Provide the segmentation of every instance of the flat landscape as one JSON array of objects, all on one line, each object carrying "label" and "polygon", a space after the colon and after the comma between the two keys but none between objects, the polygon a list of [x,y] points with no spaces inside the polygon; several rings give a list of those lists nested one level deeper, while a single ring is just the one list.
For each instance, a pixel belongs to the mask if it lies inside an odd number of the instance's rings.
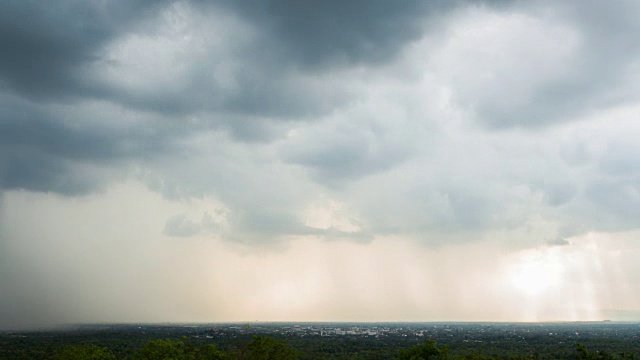
[{"label": "flat landscape", "polygon": [[[431,358],[468,359],[630,359],[640,357],[640,323],[604,322],[532,323],[282,323],[251,323],[181,324],[104,324],[71,326],[54,330],[0,333],[0,359],[61,359],[67,349],[102,349],[115,359],[153,358],[140,355],[143,349],[158,340],[163,340],[177,348],[183,347],[184,357],[175,354],[171,359],[188,359],[188,352],[214,345],[225,358],[251,358],[249,349],[256,338],[273,340],[272,344],[283,345],[292,350],[293,357],[265,357],[269,359],[288,358],[311,359],[401,359],[404,353],[428,344],[439,350],[449,349]],[[80,353],[75,358],[81,359],[84,354]]]}]

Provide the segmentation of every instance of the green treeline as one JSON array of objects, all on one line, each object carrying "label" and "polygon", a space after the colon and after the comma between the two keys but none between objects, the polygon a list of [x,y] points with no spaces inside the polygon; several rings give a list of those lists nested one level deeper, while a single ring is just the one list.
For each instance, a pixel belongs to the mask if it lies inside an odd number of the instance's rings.
[{"label": "green treeline", "polygon": [[21,333],[0,333],[0,360],[73,360],[77,359],[110,360],[141,360],[145,359],[180,360],[220,359],[267,360],[274,359],[325,360],[387,359],[410,360],[418,359],[449,360],[517,360],[532,359],[593,360],[640,359],[640,339],[637,328],[640,324],[621,328],[613,328],[608,332],[596,331],[589,327],[581,328],[583,339],[573,341],[568,334],[547,335],[546,331],[535,334],[525,330],[515,336],[510,330],[504,331],[500,328],[485,333],[475,328],[473,332],[456,330],[439,334],[440,339],[411,337],[401,333],[380,337],[354,336],[336,336],[330,337],[281,334],[260,334],[242,333],[236,330],[216,331],[178,327],[118,328]]},{"label": "green treeline", "polygon": [[[187,342],[167,339],[150,340],[129,358],[133,360],[229,360],[233,359],[246,360],[292,360],[300,358],[299,352],[290,347],[286,342],[268,337],[256,336],[251,342],[232,351],[222,351],[212,344],[198,346]],[[56,353],[55,359],[60,360],[113,360],[120,359],[107,348],[94,345],[71,345],[60,348]]]},{"label": "green treeline", "polygon": [[[212,344],[198,345],[178,340],[164,339],[149,340],[144,346],[128,357],[118,357],[110,349],[96,345],[69,345],[60,347],[57,351],[54,358],[58,360],[113,360],[120,359],[143,360],[286,360],[292,360],[304,358],[304,353],[294,349],[285,341],[263,336],[255,336],[251,341],[232,350],[222,351]],[[491,356],[475,353],[463,355],[452,355],[446,345],[439,346],[434,340],[428,340],[421,344],[401,349],[395,354],[391,356],[383,352],[376,353],[366,352],[352,354],[351,359],[381,359],[416,360],[428,359],[435,360],[467,360],[540,359],[539,355],[535,353],[527,356],[517,355]],[[601,351],[589,351],[585,345],[579,343],[575,344],[575,352],[566,357],[571,360],[601,360],[634,359],[634,354],[626,352],[612,353]]]}]

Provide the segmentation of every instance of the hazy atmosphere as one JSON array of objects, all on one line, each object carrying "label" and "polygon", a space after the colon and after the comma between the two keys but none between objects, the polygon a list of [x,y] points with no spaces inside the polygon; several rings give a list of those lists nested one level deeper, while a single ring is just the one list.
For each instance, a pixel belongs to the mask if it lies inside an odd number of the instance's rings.
[{"label": "hazy atmosphere", "polygon": [[96,322],[345,321],[479,321],[640,320],[640,1],[583,1],[332,1],[265,0],[261,1],[62,1],[5,1],[0,4],[0,212],[0,329]]}]

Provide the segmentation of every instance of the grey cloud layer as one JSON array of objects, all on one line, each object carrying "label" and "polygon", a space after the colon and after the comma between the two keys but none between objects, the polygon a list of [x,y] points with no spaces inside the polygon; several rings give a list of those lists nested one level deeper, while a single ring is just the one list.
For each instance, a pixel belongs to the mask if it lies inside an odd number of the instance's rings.
[{"label": "grey cloud layer", "polygon": [[243,14],[262,28],[273,33],[274,38],[278,39],[278,50],[285,51],[288,59],[298,62],[305,67],[343,66],[361,63],[367,64],[385,62],[396,56],[405,44],[420,37],[424,29],[425,15],[435,16],[454,6],[455,2],[441,1],[404,1],[399,3],[359,0],[346,3],[339,1],[320,1],[309,3],[302,3],[290,0],[270,0],[272,1],[222,2]]},{"label": "grey cloud layer", "polygon": [[97,116],[88,112],[73,113],[70,117],[64,110],[43,106],[11,97],[0,99],[3,106],[2,120],[0,126],[0,186],[5,189],[24,189],[38,191],[52,191],[71,195],[90,192],[110,182],[98,169],[114,166],[124,166],[131,161],[141,161],[151,157],[160,156],[171,148],[172,140],[164,133],[143,123],[138,123],[119,128],[111,125],[109,119],[104,123],[95,120],[119,114],[104,108],[98,108],[106,113]]},{"label": "grey cloud layer", "polygon": [[[387,59],[395,55],[404,44],[420,35],[419,23],[427,9],[445,7],[415,1],[396,6],[386,2],[318,2],[310,7],[296,2],[279,1],[208,4],[134,1],[93,2],[65,1],[49,6],[27,1],[3,4],[0,36],[9,51],[0,60],[0,69],[5,85],[24,96],[39,99],[68,100],[91,97],[105,98],[147,110],[165,112],[191,112],[221,107],[243,114],[276,112],[280,114],[294,111],[299,115],[303,112],[308,113],[317,101],[308,101],[308,90],[291,78],[290,71],[305,64],[324,64],[334,58],[346,58],[348,64],[351,60],[368,64],[374,59]],[[190,66],[177,82],[168,84],[190,93],[184,94],[168,89],[152,88],[140,93],[120,84],[105,84],[98,80],[105,68],[122,66],[118,62],[150,60],[142,66],[170,72],[176,69],[159,67],[156,59],[127,58],[157,48],[138,49],[141,53],[124,54],[125,59],[112,59],[107,52],[112,44],[126,38],[129,34],[149,40],[159,39],[167,50],[187,51],[186,56],[176,59]],[[234,89],[225,89],[210,72],[223,65],[239,88],[239,95],[234,96]],[[171,49],[173,35],[193,37],[190,48]],[[224,17],[241,17],[238,22],[219,20]],[[230,28],[215,27],[215,22],[222,22]],[[157,73],[152,75],[162,78],[168,74]],[[303,90],[307,95],[294,99]],[[171,57],[181,54],[163,53]],[[224,49],[216,45],[221,41]]]},{"label": "grey cloud layer", "polygon": [[468,29],[488,14],[471,11],[461,17],[468,27],[456,25],[437,65],[449,83],[457,89],[454,95],[461,105],[472,111],[480,122],[491,128],[545,127],[564,122],[569,122],[599,109],[627,102],[637,101],[637,71],[635,63],[640,50],[640,44],[632,34],[638,31],[639,25],[635,18],[640,11],[636,1],[618,1],[613,4],[593,2],[587,4],[571,1],[556,5],[542,0],[510,6],[504,13],[490,14],[482,28]]},{"label": "grey cloud layer", "polygon": [[35,1],[11,1],[4,4],[0,18],[0,39],[7,50],[0,60],[0,73],[5,84],[27,97],[60,99],[67,95],[83,97],[87,90],[91,90],[87,81],[80,73],[83,67],[97,59],[101,47],[114,38],[130,29],[134,22],[138,22],[150,13],[154,12],[164,2],[150,1],[123,1],[103,2],[63,1],[47,6]]},{"label": "grey cloud layer", "polygon": [[[382,234],[407,234],[434,244],[450,235],[465,240],[482,231],[500,231],[545,242],[592,229],[619,230],[633,228],[639,210],[637,160],[636,127],[605,133],[597,127],[579,127],[613,105],[635,104],[638,53],[638,4],[632,1],[584,6],[578,2],[490,2],[410,1],[395,3],[385,1],[319,2],[277,1],[225,2],[68,2],[45,7],[34,2],[8,2],[0,10],[0,39],[12,50],[0,58],[0,188],[78,195],[92,192],[122,178],[136,177],[169,198],[211,197],[221,202],[229,213],[227,229],[205,217],[191,220],[178,214],[168,221],[164,233],[181,237],[214,231],[228,238],[257,240],[292,235],[363,239]],[[305,212],[323,196],[343,204],[359,231],[308,226]]]}]

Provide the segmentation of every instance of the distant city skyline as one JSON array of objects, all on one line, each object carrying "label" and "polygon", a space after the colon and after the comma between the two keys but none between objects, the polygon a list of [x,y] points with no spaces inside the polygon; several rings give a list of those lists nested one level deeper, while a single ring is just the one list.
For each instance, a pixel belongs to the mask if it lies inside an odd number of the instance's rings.
[{"label": "distant city skyline", "polygon": [[62,1],[50,3],[14,1],[0,4],[0,38],[6,50],[0,58],[0,328],[25,328],[73,323],[308,321],[640,321],[640,121],[640,2],[632,0],[598,1],[306,1]]}]

